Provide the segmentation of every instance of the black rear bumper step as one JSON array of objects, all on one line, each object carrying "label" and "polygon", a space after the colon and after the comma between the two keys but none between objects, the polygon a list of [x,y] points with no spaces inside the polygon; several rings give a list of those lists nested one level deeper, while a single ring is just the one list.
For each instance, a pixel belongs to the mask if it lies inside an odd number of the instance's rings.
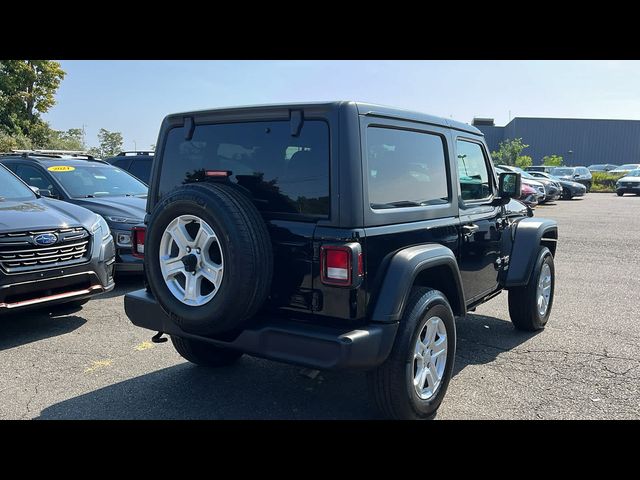
[{"label": "black rear bumper step", "polygon": [[125,312],[134,325],[154,331],[210,343],[216,346],[239,350],[252,355],[278,361],[324,370],[368,369],[378,366],[386,359],[392,348],[398,326],[398,322],[371,324],[357,329],[349,328],[341,329],[312,324],[270,319],[244,330],[232,341],[226,341],[189,334],[180,329],[164,312],[151,293],[143,289],[131,292],[125,295]]}]

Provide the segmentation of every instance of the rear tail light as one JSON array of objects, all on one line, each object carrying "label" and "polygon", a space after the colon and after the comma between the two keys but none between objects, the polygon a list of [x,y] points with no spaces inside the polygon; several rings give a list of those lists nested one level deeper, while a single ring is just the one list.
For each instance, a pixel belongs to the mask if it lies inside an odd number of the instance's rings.
[{"label": "rear tail light", "polygon": [[132,244],[132,256],[139,258],[144,258],[144,247],[146,232],[146,227],[137,226],[132,228],[132,234],[131,238]]},{"label": "rear tail light", "polygon": [[320,250],[321,262],[321,280],[324,284],[340,286],[356,286],[360,281],[364,274],[364,264],[360,244],[355,243],[344,245],[323,245]]}]

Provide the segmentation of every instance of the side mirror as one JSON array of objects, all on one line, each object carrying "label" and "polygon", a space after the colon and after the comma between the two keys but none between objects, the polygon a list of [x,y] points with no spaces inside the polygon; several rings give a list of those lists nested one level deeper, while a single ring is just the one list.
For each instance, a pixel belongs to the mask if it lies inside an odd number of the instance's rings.
[{"label": "side mirror", "polygon": [[574,173],[573,178],[579,178],[580,176],[580,174],[575,174]]},{"label": "side mirror", "polygon": [[520,173],[514,172],[499,173],[499,188],[498,195],[502,198],[509,199],[513,198],[517,198],[521,196],[521,177]]},{"label": "side mirror", "polygon": [[33,186],[29,186],[32,191],[37,194],[44,197],[53,197],[51,190],[47,189],[41,189],[37,187]]}]

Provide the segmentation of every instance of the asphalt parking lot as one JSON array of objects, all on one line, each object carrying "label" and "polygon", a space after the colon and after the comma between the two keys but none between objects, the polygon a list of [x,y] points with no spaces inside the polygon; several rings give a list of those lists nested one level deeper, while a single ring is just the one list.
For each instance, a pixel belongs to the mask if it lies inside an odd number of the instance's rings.
[{"label": "asphalt parking lot", "polygon": [[[640,234],[640,197],[590,193],[584,198],[536,208],[536,215],[558,220],[560,237],[556,258],[556,295],[551,318],[545,330],[534,335],[515,331],[508,319],[507,293],[501,294],[458,323],[458,345],[455,373],[437,419],[640,419],[640,257],[638,253]],[[212,371],[190,365],[175,353],[170,343],[151,344],[151,332],[132,326],[123,312],[123,293],[142,287],[139,279],[121,281],[115,290],[74,311],[61,309],[0,316],[0,419],[369,419],[378,417],[367,394],[364,373],[321,373],[314,378],[302,375],[300,368],[245,356],[236,365]]]}]

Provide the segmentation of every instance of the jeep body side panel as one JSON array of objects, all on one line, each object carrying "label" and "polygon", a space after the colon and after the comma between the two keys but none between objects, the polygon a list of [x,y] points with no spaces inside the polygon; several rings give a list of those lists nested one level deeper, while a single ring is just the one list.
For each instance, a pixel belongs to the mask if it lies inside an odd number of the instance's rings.
[{"label": "jeep body side panel", "polygon": [[453,280],[455,287],[459,293],[457,302],[449,298],[454,313],[458,315],[464,315],[466,309],[461,280],[455,255],[449,248],[439,244],[425,244],[406,248],[394,254],[390,259],[384,273],[384,279],[377,290],[376,301],[370,319],[375,322],[395,322],[401,319],[406,302],[411,292],[411,288],[419,274],[431,268],[444,267]]},{"label": "jeep body side panel", "polygon": [[522,286],[527,284],[534,266],[537,256],[537,250],[541,244],[547,244],[550,248],[553,254],[555,254],[555,242],[557,239],[557,222],[553,220],[541,218],[523,218],[511,227],[514,228],[512,249],[510,253],[509,263],[504,286],[506,288]]}]

